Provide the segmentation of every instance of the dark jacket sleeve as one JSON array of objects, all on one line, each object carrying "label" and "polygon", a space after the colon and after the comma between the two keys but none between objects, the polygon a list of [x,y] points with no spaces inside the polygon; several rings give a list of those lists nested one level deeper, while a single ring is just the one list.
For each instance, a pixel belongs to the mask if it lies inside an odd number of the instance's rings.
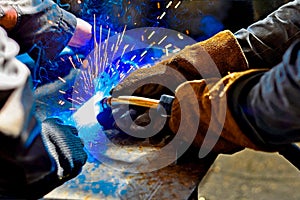
[{"label": "dark jacket sleeve", "polygon": [[55,188],[79,174],[87,159],[87,155],[82,142],[75,127],[64,124],[62,120],[52,118],[39,122],[35,117],[35,113],[34,99],[29,69],[19,61],[15,57],[19,49],[17,43],[10,39],[2,28],[0,28],[0,130],[0,199],[37,199],[48,193]]},{"label": "dark jacket sleeve", "polygon": [[300,38],[300,0],[295,0],[282,6],[262,20],[258,21],[250,26],[246,29],[242,29],[236,32],[235,35],[244,52],[247,59],[249,63],[249,68],[271,68],[281,62],[282,56],[291,44],[296,40]]}]

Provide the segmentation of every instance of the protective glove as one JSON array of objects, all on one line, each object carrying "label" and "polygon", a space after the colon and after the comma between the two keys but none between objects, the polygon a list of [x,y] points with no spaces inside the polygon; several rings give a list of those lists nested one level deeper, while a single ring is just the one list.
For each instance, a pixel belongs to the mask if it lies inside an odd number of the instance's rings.
[{"label": "protective glove", "polygon": [[[229,105],[232,99],[228,95],[232,89],[235,82],[242,77],[249,76],[263,71],[261,70],[249,70],[242,72],[232,73],[222,78],[221,80],[216,78],[198,80],[185,82],[176,89],[176,97],[173,103],[169,124],[170,128],[175,135],[178,131],[179,127],[188,129],[187,128],[195,123],[199,123],[199,124],[196,136],[193,142],[193,145],[199,148],[211,148],[211,151],[218,154],[221,153],[233,153],[246,147],[257,150],[274,151],[272,148],[265,148],[252,141],[250,137],[241,130],[241,129],[233,115]],[[181,117],[184,116],[187,120],[183,123],[181,123]],[[181,114],[181,110],[187,110],[189,111]],[[204,145],[204,140],[206,140]]]},{"label": "protective glove", "polygon": [[247,70],[247,62],[240,46],[234,36],[230,31],[222,31],[209,39],[190,46],[188,46],[168,60],[165,60],[149,68],[138,69],[132,73],[120,83],[111,91],[111,96],[116,97],[123,95],[133,95],[159,99],[162,94],[171,94],[178,86],[180,84],[186,81],[219,76],[224,76],[229,72]]},{"label": "protective glove", "polygon": [[84,146],[81,140],[77,135],[78,135],[77,129],[72,126],[63,124],[63,121],[58,118],[48,118],[42,122],[42,126],[41,135],[44,143],[51,157],[55,162],[54,166],[55,170],[50,174],[46,177],[34,183],[29,186],[30,193],[44,194],[44,195],[65,182],[77,176],[80,172],[87,159],[87,155],[84,149]]},{"label": "protective glove", "polygon": [[[160,142],[164,139],[168,138],[170,136],[165,133],[170,131],[165,131],[167,127],[163,125],[165,125],[167,118],[165,114],[162,109],[150,109],[142,107],[136,106],[130,106],[129,109],[127,105],[107,106],[103,105],[103,102],[99,102],[102,107],[102,111],[97,115],[97,119],[99,123],[102,127],[104,132],[109,139],[116,144],[120,143],[124,144],[126,139],[126,144],[135,144],[135,142],[144,141],[146,138],[151,145],[161,145]],[[143,144],[146,145],[146,143]]]},{"label": "protective glove", "polygon": [[[142,130],[139,134],[147,134],[142,126],[150,124],[159,124],[164,126],[161,130],[168,132],[172,132],[175,136],[179,130],[190,130],[190,127],[198,127],[194,138],[191,138],[192,133],[186,131],[181,139],[186,142],[192,139],[193,146],[197,148],[202,148],[208,153],[221,154],[231,154],[246,148],[269,152],[273,152],[278,151],[281,147],[267,144],[260,142],[257,132],[250,133],[244,130],[237,121],[236,113],[232,113],[233,107],[237,107],[238,102],[234,98],[233,93],[238,82],[247,77],[253,77],[257,78],[267,70],[248,70],[244,72],[240,72],[232,73],[220,79],[216,78],[188,81],[181,84],[175,91],[176,98],[173,103],[170,115],[165,120],[159,112],[152,110],[155,114],[151,116],[146,112],[137,113],[135,108],[127,111],[118,107],[112,109],[112,112],[118,112],[114,116],[115,121],[112,120],[113,124],[108,128],[115,128],[123,130],[128,134],[135,134]],[[153,133],[158,133],[157,130],[152,130]],[[257,79],[252,79],[252,81],[257,81]],[[100,122],[105,127],[106,125]],[[186,111],[183,113],[180,111]],[[235,96],[240,96],[240,94]]]},{"label": "protective glove", "polygon": [[[165,60],[149,68],[138,69],[132,73],[114,88],[111,92],[112,97],[116,97],[124,95],[133,95],[158,99],[164,94],[168,94],[173,95],[173,91],[182,83],[189,80],[201,79],[203,75],[206,78],[225,75],[229,72],[247,70],[247,63],[239,45],[234,36],[230,31],[222,31],[209,39],[187,47],[174,56],[170,60]],[[118,106],[107,111],[108,114],[99,113],[98,120],[105,130],[114,129],[125,129],[125,127],[129,127],[125,132],[137,135],[141,132],[145,135],[146,126],[155,128],[156,131],[152,130],[153,133],[163,128],[162,124],[168,119],[154,111],[150,111],[146,109],[140,109],[137,111],[138,107],[131,107],[130,110]],[[116,114],[114,120],[110,113],[118,113],[119,117]],[[149,126],[150,122],[150,117],[153,123]],[[114,121],[119,121],[118,126]],[[148,115],[152,112],[152,118]],[[153,117],[157,118],[154,121]]]},{"label": "protective glove", "polygon": [[[285,72],[282,70],[284,65],[280,65],[267,72],[267,69],[255,70],[251,70],[233,73],[224,77],[220,80],[214,78],[205,80],[191,81],[182,84],[176,90],[176,98],[173,103],[169,126],[173,133],[177,134],[179,127],[186,130],[199,122],[197,133],[193,145],[199,148],[201,147],[199,154],[202,158],[209,153],[219,154],[226,153],[232,154],[245,148],[268,152],[277,152],[283,156],[296,167],[300,170],[300,164],[299,160],[300,150],[298,146],[289,141],[299,141],[298,135],[293,128],[286,130],[282,128],[279,134],[262,126],[257,122],[262,119],[268,120],[271,125],[273,116],[257,116],[253,119],[253,108],[260,109],[264,111],[261,115],[266,114],[274,109],[278,112],[272,113],[275,115],[280,112],[274,102],[281,104],[282,99],[288,100],[285,94],[289,93],[292,87],[284,90],[280,85],[283,79],[272,79],[273,75],[280,73],[284,78]],[[293,113],[290,111],[287,122],[296,123],[296,119],[292,120]],[[277,88],[277,92],[269,92],[273,86]],[[282,96],[278,96],[278,90],[282,92]],[[255,107],[257,102],[260,102],[259,106]],[[257,93],[254,98],[253,91]],[[285,85],[291,86],[286,81]],[[291,72],[288,68],[286,73]],[[192,133],[186,132],[187,136]],[[181,113],[182,110],[189,111]],[[273,123],[278,122],[274,119]],[[268,107],[272,104],[272,108]],[[291,102],[295,101],[292,98]]]},{"label": "protective glove", "polygon": [[87,157],[80,139],[75,135],[77,132],[74,127],[63,125],[58,119],[47,119],[42,124],[42,130],[39,121],[35,118],[31,79],[29,70],[25,65],[18,61],[15,57],[18,52],[19,48],[16,42],[7,37],[6,32],[0,27],[0,160],[1,164],[0,183],[0,199],[37,199],[42,197],[49,192],[66,181],[76,176],[80,171],[85,162]]}]

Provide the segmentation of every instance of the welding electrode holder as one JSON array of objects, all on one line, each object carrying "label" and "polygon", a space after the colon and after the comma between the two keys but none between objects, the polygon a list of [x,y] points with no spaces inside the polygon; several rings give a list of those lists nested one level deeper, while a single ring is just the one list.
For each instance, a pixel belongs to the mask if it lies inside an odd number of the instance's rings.
[{"label": "welding electrode holder", "polygon": [[112,106],[121,105],[132,105],[144,107],[149,108],[154,108],[163,117],[168,117],[172,114],[171,113],[172,104],[175,98],[174,96],[166,95],[165,94],[160,97],[160,100],[152,99],[143,97],[133,96],[129,96],[109,97],[103,98],[98,104],[101,108],[99,113],[97,115],[97,119],[98,123],[102,126],[104,130],[114,129],[115,127],[114,128],[115,121],[113,116],[112,115]]},{"label": "welding electrode holder", "polygon": [[[164,94],[160,96],[160,100],[152,99],[143,97],[133,96],[128,96],[110,97],[104,98],[104,99],[100,101],[101,106],[104,108],[110,107],[114,105],[119,105],[123,104],[132,105],[150,108],[154,108],[158,110],[157,111],[161,113],[165,113],[165,115],[170,116],[171,112],[172,104],[175,98],[174,96]],[[165,112],[162,111],[165,110]],[[162,116],[165,117],[167,116]]]}]

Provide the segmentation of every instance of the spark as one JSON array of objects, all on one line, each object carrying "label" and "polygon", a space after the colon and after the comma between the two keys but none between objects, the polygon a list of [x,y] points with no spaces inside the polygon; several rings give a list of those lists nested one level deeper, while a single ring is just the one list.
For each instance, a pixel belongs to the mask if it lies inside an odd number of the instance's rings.
[{"label": "spark", "polygon": [[112,44],[111,51],[112,53],[114,50],[115,44]]},{"label": "spark", "polygon": [[68,58],[71,63],[72,66],[75,70],[76,68],[76,66],[73,61],[72,56],[69,56]]},{"label": "spark", "polygon": [[169,56],[168,49],[168,48],[172,47],[172,44],[169,44],[165,46],[166,54],[166,56]]},{"label": "spark", "polygon": [[164,36],[158,43],[159,46],[167,37],[168,36]]},{"label": "spark", "polygon": [[151,200],[153,197],[157,192],[161,186],[162,184],[160,180],[157,182],[158,183],[154,185],[154,188],[152,192],[149,196],[149,197],[146,198],[149,200]]},{"label": "spark", "polygon": [[133,45],[130,50],[130,51],[134,51],[133,50],[135,47],[135,45]]},{"label": "spark", "polygon": [[174,8],[177,9],[181,3],[181,1],[179,1],[175,6]]},{"label": "spark", "polygon": [[81,58],[79,58],[78,54],[74,55],[76,56],[77,60],[79,63],[83,64],[83,62]]},{"label": "spark", "polygon": [[64,105],[66,103],[62,100],[59,100],[58,104],[60,105]]},{"label": "spark", "polygon": [[129,46],[129,44],[126,44],[124,47],[123,51],[121,55],[122,58],[126,50]]},{"label": "spark", "polygon": [[67,94],[66,93],[65,91],[59,90],[59,93],[63,94]]},{"label": "spark", "polygon": [[141,57],[139,61],[140,62],[146,57]]},{"label": "spark", "polygon": [[161,2],[157,2],[157,8],[160,9],[161,8],[160,3]]},{"label": "spark", "polygon": [[132,55],[131,61],[133,61],[136,57],[136,55],[134,55],[133,57]]},{"label": "spark", "polygon": [[81,78],[83,79],[84,83],[84,85],[90,87],[88,80],[87,82],[88,78],[86,74],[86,71],[82,71],[82,73],[80,74],[82,74]]},{"label": "spark", "polygon": [[[94,13],[94,23],[93,30],[94,28],[94,33],[96,33],[96,16]],[[97,45],[96,35],[95,34],[93,40],[94,38],[94,45]]]},{"label": "spark", "polygon": [[165,48],[169,48],[172,47],[172,44],[169,44],[165,46]]},{"label": "spark", "polygon": [[166,14],[165,10],[160,17],[157,19],[162,19]]},{"label": "spark", "polygon": [[82,103],[70,97],[66,98],[71,101],[79,104],[80,105],[82,105]]},{"label": "spark", "polygon": [[142,58],[147,52],[147,50],[145,50],[141,55]]},{"label": "spark", "polygon": [[166,7],[167,8],[168,8],[172,5],[172,1],[169,1],[169,2]]},{"label": "spark", "polygon": [[111,60],[113,61],[115,56],[115,55],[119,49],[120,46],[122,41],[123,41],[123,39],[127,25],[126,27],[126,24],[124,28],[121,37],[119,34],[117,40],[117,41],[115,45],[115,49],[112,56]]},{"label": "spark", "polygon": [[[98,51],[98,55],[100,58],[101,52],[101,48],[102,34],[102,25],[100,26],[99,35],[99,42],[97,50]],[[102,60],[102,58],[101,58],[98,64],[101,64]],[[102,70],[101,71],[103,70],[101,66],[98,67]],[[97,65],[96,66],[97,68]]]},{"label": "spark", "polygon": [[107,54],[108,42],[110,37],[110,33],[111,29],[109,27],[107,37],[105,41],[105,45],[104,54],[103,63],[102,67],[108,66],[107,65],[108,56],[107,58],[108,55]]},{"label": "spark", "polygon": [[185,38],[179,33],[177,35],[180,40],[181,38],[181,40]]},{"label": "spark", "polygon": [[66,83],[66,79],[65,81],[62,77],[58,76],[58,79],[64,83]]},{"label": "spark", "polygon": [[155,31],[152,31],[150,35],[148,36],[148,40],[152,38],[151,37],[155,34]]},{"label": "spark", "polygon": [[78,97],[76,98],[82,101],[82,102],[86,102],[86,100],[82,97]]},{"label": "spark", "polygon": [[118,45],[120,45],[120,44],[123,40],[124,36],[127,26],[128,25],[125,25],[124,30],[123,30],[120,42]]}]

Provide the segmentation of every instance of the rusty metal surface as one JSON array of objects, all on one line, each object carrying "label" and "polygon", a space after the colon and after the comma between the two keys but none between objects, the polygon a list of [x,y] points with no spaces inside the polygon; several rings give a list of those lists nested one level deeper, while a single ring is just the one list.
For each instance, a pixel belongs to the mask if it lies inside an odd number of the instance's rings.
[{"label": "rusty metal surface", "polygon": [[81,174],[45,196],[45,198],[64,199],[187,199],[191,194],[199,182],[199,166],[193,166],[175,165],[150,173],[137,173],[139,174],[124,173],[112,169],[100,163],[94,162],[88,162],[84,167]]},{"label": "rusty metal surface", "polygon": [[238,200],[245,199],[243,200],[265,199],[296,200],[300,199],[300,193],[299,189],[300,185],[300,175],[299,170],[292,165],[285,159],[277,153],[269,153],[247,150],[231,155],[223,155],[218,157],[210,169],[208,174],[203,179],[199,185],[199,199],[216,200],[222,199],[231,200]]}]

